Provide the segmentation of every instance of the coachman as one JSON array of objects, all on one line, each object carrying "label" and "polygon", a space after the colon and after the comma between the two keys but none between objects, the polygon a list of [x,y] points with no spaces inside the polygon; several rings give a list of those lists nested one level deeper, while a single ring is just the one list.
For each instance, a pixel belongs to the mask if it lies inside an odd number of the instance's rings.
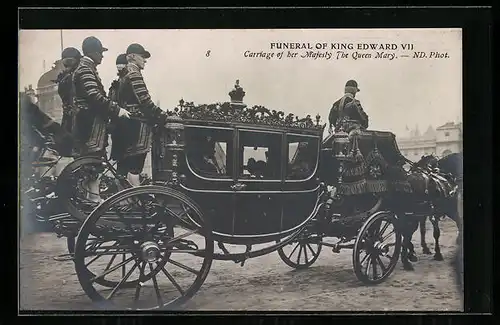
[{"label": "coachman", "polygon": [[359,101],[355,97],[356,93],[360,91],[357,82],[354,80],[350,80],[346,83],[344,91],[345,93],[343,97],[335,102],[330,110],[329,119],[329,132],[332,133],[334,128],[336,132],[343,131],[349,133],[353,130],[368,129],[368,116],[364,111]]}]

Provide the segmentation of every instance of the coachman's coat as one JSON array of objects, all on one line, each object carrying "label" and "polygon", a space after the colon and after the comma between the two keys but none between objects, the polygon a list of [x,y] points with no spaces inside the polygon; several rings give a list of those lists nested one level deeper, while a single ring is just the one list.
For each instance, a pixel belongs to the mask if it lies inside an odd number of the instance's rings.
[{"label": "coachman's coat", "polygon": [[358,99],[353,98],[351,94],[346,94],[340,99],[335,102],[332,107],[330,111],[329,118],[329,124],[335,126],[335,132],[342,130],[348,133],[352,130],[358,128],[368,129],[368,115],[364,111]]},{"label": "coachman's coat", "polygon": [[107,123],[109,119],[118,117],[119,108],[118,105],[107,97],[102,83],[97,72],[95,63],[89,57],[83,57],[80,62],[73,75],[73,79],[75,87],[75,105],[78,111],[76,118],[74,134],[80,144],[80,154],[83,155],[100,153],[104,151],[107,145]]}]

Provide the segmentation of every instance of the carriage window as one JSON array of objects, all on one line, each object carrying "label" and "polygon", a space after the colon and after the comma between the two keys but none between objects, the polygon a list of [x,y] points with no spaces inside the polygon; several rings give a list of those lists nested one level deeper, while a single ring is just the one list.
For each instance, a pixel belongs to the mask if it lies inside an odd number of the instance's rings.
[{"label": "carriage window", "polygon": [[288,135],[287,137],[288,149],[288,157],[287,174],[286,178],[290,180],[302,180],[311,177],[316,168],[318,151],[319,151],[319,144],[318,139],[312,137]]},{"label": "carriage window", "polygon": [[282,135],[277,133],[269,133],[257,132],[241,131],[240,136],[240,176],[244,179],[250,179],[277,180],[281,179],[281,170],[280,166],[281,162],[281,139]]},{"label": "carriage window", "polygon": [[188,128],[186,131],[186,139],[187,157],[190,168],[197,174],[204,177],[215,178],[229,178],[232,174],[232,156],[230,153],[232,147],[233,131],[231,130],[203,128]]}]

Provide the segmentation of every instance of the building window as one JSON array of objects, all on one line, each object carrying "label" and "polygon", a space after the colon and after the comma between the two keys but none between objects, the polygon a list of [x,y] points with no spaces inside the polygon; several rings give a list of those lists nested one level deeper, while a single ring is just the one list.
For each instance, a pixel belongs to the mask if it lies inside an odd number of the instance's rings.
[{"label": "building window", "polygon": [[445,134],[445,137],[447,137],[451,134],[449,132],[445,132],[444,136]]}]

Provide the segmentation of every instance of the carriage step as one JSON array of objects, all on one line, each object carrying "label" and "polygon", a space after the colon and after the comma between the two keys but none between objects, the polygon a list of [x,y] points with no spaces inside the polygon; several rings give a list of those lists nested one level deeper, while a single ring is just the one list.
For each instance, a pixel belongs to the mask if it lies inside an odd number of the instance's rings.
[{"label": "carriage step", "polygon": [[72,254],[63,254],[53,257],[54,260],[60,262],[69,261],[73,261],[74,259],[74,255]]}]

